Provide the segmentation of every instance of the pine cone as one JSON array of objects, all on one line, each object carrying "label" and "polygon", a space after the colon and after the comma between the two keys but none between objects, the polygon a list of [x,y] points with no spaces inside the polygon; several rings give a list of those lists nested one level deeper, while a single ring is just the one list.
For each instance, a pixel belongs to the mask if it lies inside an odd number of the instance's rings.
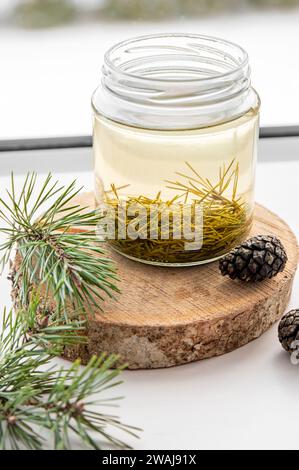
[{"label": "pine cone", "polygon": [[285,350],[291,354],[295,349],[294,344],[292,348],[292,343],[297,340],[299,343],[299,309],[294,309],[285,314],[282,318],[279,324],[278,329],[278,337],[280,342]]},{"label": "pine cone", "polygon": [[220,259],[219,266],[222,275],[227,275],[232,279],[238,278],[243,281],[260,281],[271,278],[280,272],[285,268],[287,257],[284,247],[277,237],[269,235],[259,235],[249,239],[233,249],[227,255]]}]

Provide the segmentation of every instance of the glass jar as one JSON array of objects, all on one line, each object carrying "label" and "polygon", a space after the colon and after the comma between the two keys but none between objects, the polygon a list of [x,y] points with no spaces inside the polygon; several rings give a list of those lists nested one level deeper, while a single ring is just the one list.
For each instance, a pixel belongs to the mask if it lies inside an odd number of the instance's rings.
[{"label": "glass jar", "polygon": [[[194,265],[216,260],[246,238],[251,228],[254,206],[254,188],[260,100],[250,83],[250,72],[247,53],[237,45],[221,39],[193,34],[164,34],[134,38],[116,45],[105,54],[101,84],[93,94],[94,126],[93,140],[95,164],[95,192],[97,204],[105,207],[106,225],[105,231],[111,247],[129,258],[151,264],[174,266]],[[114,223],[114,230],[107,231],[107,225],[111,228]]]}]

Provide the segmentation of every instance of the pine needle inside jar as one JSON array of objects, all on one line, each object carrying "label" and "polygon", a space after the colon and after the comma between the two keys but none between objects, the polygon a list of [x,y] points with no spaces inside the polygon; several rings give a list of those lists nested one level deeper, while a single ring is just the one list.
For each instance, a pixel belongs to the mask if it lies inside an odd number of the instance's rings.
[{"label": "pine needle inside jar", "polygon": [[[109,240],[110,247],[130,258],[151,264],[180,266],[186,264],[198,264],[215,259],[223,255],[247,236],[251,227],[252,217],[242,198],[238,193],[239,164],[233,159],[228,165],[222,165],[219,169],[219,177],[216,182],[212,182],[203,176],[186,161],[187,173],[177,173],[177,179],[165,181],[166,187],[174,192],[173,199],[163,200],[160,192],[151,198],[145,195],[135,196],[121,196],[121,189],[112,184],[111,189],[105,193],[108,206],[113,209],[113,215],[115,223],[115,237]],[[189,236],[185,237],[184,216],[187,206],[189,218]],[[190,233],[201,243],[190,248]],[[139,210],[139,218],[136,223],[136,214]],[[132,225],[136,231],[132,237]],[[197,225],[200,219],[201,226]],[[200,208],[201,219],[198,212]]]}]

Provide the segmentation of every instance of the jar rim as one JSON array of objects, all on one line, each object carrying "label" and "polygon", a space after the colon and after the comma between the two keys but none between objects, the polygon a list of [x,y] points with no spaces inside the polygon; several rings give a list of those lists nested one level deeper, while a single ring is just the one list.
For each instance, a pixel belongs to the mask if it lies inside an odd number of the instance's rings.
[{"label": "jar rim", "polygon": [[182,127],[187,129],[204,127],[232,120],[250,110],[256,103],[256,97],[251,85],[248,53],[239,45],[227,40],[207,35],[178,33],[164,33],[162,34],[144,35],[122,41],[109,49],[104,56],[101,81],[92,98],[92,104],[95,111],[115,121],[150,129],[177,129]]},{"label": "jar rim", "polygon": [[[217,79],[226,78],[235,73],[248,66],[249,60],[248,54],[245,49],[236,43],[219,37],[209,35],[190,33],[157,33],[153,34],[136,36],[117,43],[108,49],[104,55],[104,64],[111,70],[116,73],[128,78],[137,79],[144,82],[159,83],[177,83],[181,81],[189,83],[194,83],[198,82],[202,84],[205,82],[209,83],[213,80]],[[141,74],[133,73],[121,70],[118,66],[116,66],[110,56],[119,49],[128,45],[152,39],[159,39],[159,38],[163,39],[168,38],[191,38],[201,40],[210,41],[214,43],[216,42],[221,45],[232,47],[242,55],[242,59],[236,67],[233,67],[226,72],[213,73],[213,75],[206,77],[185,78],[181,80],[176,78],[172,79],[157,78],[153,77],[143,76]]]}]

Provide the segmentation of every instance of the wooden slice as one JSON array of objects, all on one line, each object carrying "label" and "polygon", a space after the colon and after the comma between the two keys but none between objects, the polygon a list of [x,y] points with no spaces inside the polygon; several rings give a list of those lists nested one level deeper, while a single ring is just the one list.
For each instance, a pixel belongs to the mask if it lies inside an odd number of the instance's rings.
[{"label": "wooden slice", "polygon": [[[288,261],[285,270],[274,278],[261,283],[247,284],[221,276],[216,262],[196,267],[172,268],[151,266],[132,261],[111,251],[111,256],[117,264],[121,291],[117,301],[108,300],[103,304],[104,312],[95,311],[95,317],[89,321],[88,332],[88,344],[84,346],[67,348],[64,356],[72,360],[79,356],[85,363],[92,355],[103,352],[120,354],[122,363],[127,363],[130,369],[168,367],[223,354],[239,347],[258,337],[283,314],[287,306],[298,261],[298,248],[295,236],[284,221],[264,207],[256,204],[254,223],[251,235],[262,234],[273,234],[279,237],[285,246],[288,256]],[[93,193],[81,194],[76,200],[82,205],[94,207]]]}]

